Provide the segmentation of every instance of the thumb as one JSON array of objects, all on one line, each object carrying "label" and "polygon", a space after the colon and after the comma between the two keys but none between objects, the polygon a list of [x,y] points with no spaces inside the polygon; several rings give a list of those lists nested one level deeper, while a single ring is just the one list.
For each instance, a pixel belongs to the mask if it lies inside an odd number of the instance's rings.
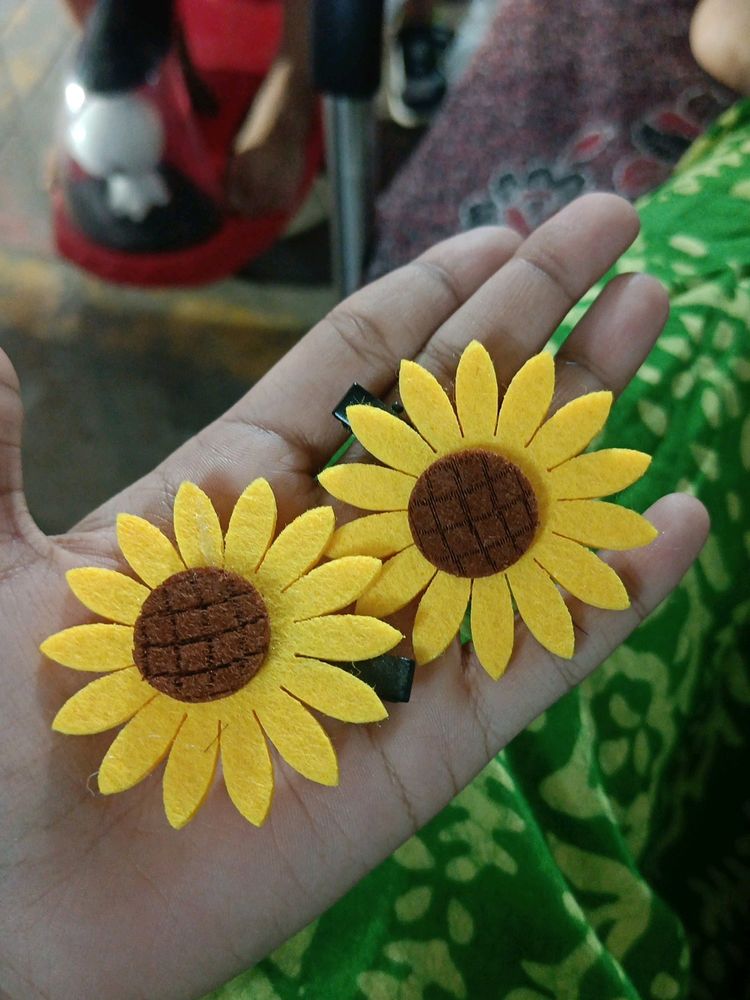
[{"label": "thumb", "polygon": [[7,355],[0,349],[0,573],[16,564],[21,555],[21,550],[30,548],[41,536],[28,511],[24,494],[21,461],[21,431],[23,414],[17,375]]}]

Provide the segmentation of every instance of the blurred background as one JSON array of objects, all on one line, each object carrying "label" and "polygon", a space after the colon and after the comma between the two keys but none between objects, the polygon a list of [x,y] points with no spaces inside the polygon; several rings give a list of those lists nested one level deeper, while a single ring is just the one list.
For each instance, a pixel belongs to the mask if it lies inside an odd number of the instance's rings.
[{"label": "blurred background", "polygon": [[[49,199],[54,147],[59,139],[63,94],[80,40],[80,29],[62,0],[0,0],[0,342],[19,372],[25,406],[25,476],[32,513],[47,532],[63,531],[105,498],[152,467],[180,443],[228,407],[337,301],[330,275],[325,181],[315,184],[296,226],[304,232],[283,242],[247,267],[246,274],[196,289],[141,290],[106,283],[61,260],[54,247]],[[381,186],[408,154],[420,132],[389,123],[390,134],[382,145],[385,162]],[[447,3],[438,11],[441,21],[455,26],[467,4]]]},{"label": "blurred background", "polygon": [[[307,164],[317,177],[301,205],[294,199],[283,218],[275,214],[260,255],[248,252],[225,278],[188,288],[117,285],[65,260],[55,247],[49,189],[60,179],[65,89],[81,48],[81,23],[93,0],[0,0],[0,342],[19,372],[26,411],[25,474],[31,511],[46,532],[63,531],[103,500],[145,472],[240,397],[340,297],[330,267],[331,194],[321,147]],[[392,0],[386,4],[381,50],[382,82],[374,104],[378,138],[369,155],[377,213],[375,237],[363,279],[384,273],[456,230],[482,224],[509,224],[524,234],[585,190],[612,190],[633,200],[662,182],[691,143],[734,97],[697,66],[687,41],[695,0],[667,0],[657,6],[644,0],[565,0]],[[250,6],[283,9],[275,0],[176,0],[196,11]],[[305,0],[287,0],[287,20],[306,44]],[[357,62],[353,54],[333,40],[328,66]],[[186,45],[200,58],[208,40],[190,23]],[[137,12],[138,4],[99,0],[98,9]],[[260,113],[242,126],[240,133],[264,131]],[[352,5],[371,12],[382,6],[375,0]],[[182,58],[180,71],[189,76],[195,69]],[[273,188],[274,172],[266,170],[266,185]],[[289,133],[292,152],[300,136]]]}]

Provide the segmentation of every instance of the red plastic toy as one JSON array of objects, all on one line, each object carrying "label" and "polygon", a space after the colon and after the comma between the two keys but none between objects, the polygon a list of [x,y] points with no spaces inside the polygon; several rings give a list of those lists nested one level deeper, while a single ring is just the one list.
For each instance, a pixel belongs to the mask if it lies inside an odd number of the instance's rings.
[{"label": "red plastic toy", "polygon": [[[196,285],[230,276],[269,247],[276,240],[300,206],[321,165],[323,149],[321,124],[316,121],[308,139],[305,175],[295,200],[285,212],[247,220],[231,212],[223,201],[224,181],[235,138],[279,48],[283,12],[277,0],[176,0],[172,16],[180,30],[170,34],[169,47],[135,85],[94,85],[104,96],[90,98],[92,87],[77,81],[103,80],[79,65],[66,92],[69,119],[68,132],[54,196],[54,224],[58,252],[77,265],[109,281],[144,286]],[[128,176],[115,176],[116,164],[98,172],[98,160],[84,156],[98,122],[90,101],[99,99],[105,111],[100,117],[103,131],[125,121],[110,139],[99,140],[99,161],[104,150],[112,162],[131,140],[127,123],[134,106],[146,128],[146,146],[153,138],[158,166],[142,184],[150,195],[125,217],[118,217],[120,202],[131,204]],[[126,40],[134,29],[132,0],[99,0],[107,17],[124,15]],[[192,70],[211,101],[200,107],[174,38],[183,38]],[[147,249],[138,246],[140,227],[146,227],[150,215],[152,230],[164,237],[143,239]],[[111,77],[112,55],[99,52],[94,57]],[[124,54],[116,61],[127,77],[131,65]],[[110,115],[112,106],[119,102],[119,117]],[[147,62],[154,54],[146,46]],[[81,107],[91,112],[84,119]]]}]

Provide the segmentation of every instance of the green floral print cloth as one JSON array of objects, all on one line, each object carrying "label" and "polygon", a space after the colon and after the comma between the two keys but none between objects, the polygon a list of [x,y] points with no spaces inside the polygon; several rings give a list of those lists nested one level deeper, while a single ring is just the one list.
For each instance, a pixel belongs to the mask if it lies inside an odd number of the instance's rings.
[{"label": "green floral print cloth", "polygon": [[[750,101],[732,107],[690,151],[670,181],[640,203],[642,234],[614,271],[645,270],[665,282],[672,299],[671,317],[653,352],[616,406],[600,445],[630,446],[654,454],[653,468],[622,500],[640,512],[666,491],[686,490],[700,497],[712,514],[712,531],[704,551],[673,596],[586,682],[532,724],[427,826],[320,918],[256,967],[212,995],[212,1000],[576,1000],[739,1000],[750,996],[750,397]],[[558,342],[601,290],[595,287],[565,323]]]}]

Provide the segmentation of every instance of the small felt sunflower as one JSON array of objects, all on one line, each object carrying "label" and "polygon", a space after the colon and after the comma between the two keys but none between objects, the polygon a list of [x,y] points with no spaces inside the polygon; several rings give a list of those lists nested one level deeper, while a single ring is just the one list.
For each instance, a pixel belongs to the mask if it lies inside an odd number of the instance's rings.
[{"label": "small felt sunflower", "polygon": [[140,517],[120,514],[116,528],[123,556],[143,582],[101,567],[74,569],[66,575],[72,590],[85,607],[113,622],[80,625],[50,636],[41,647],[46,656],[72,669],[107,673],[71,697],[55,718],[52,728],[67,734],[95,734],[126,723],[105,756],[98,773],[99,789],[105,794],[124,791],[144,779],[168,755],[163,781],[165,813],[173,827],[183,827],[200,808],[212,783],[220,754],[227,791],[240,813],[257,826],[266,820],[275,783],[268,741],[299,774],[325,785],[338,784],[338,763],[330,738],[304,705],[343,721],[364,723],[382,720],[388,714],[371,686],[325,660],[350,661],[379,656],[392,648],[402,637],[393,627],[370,617],[334,613],[357,600],[380,570],[381,561],[364,555],[333,560],[315,568],[334,532],[334,515],[330,506],[311,509],[294,520],[275,538],[277,506],[270,484],[261,478],[249,486],[236,503],[225,538],[211,501],[195,484],[182,483],[173,505],[177,549],[159,529]]},{"label": "small felt sunflower", "polygon": [[497,375],[486,349],[473,341],[460,358],[455,383],[455,408],[433,375],[411,360],[400,363],[400,398],[414,429],[391,413],[373,406],[353,405],[346,411],[354,434],[366,450],[390,468],[369,464],[344,464],[327,469],[318,478],[333,497],[374,513],[339,527],[327,552],[332,558],[359,553],[387,559],[382,571],[357,604],[358,613],[384,617],[405,606],[424,591],[416,613],[412,638],[417,663],[428,663],[441,654],[457,634],[469,603],[472,640],[477,657],[493,679],[501,676],[509,661],[514,644],[515,608],[537,640],[554,654],[568,658],[575,652],[572,618],[555,581],[580,600],[599,608],[624,609],[630,604],[628,595],[617,573],[586,547],[624,549],[648,544],[657,534],[652,525],[636,512],[597,499],[624,489],[643,475],[651,458],[637,451],[616,448],[580,455],[604,425],[612,404],[611,392],[595,392],[575,399],[546,420],[554,390],[554,361],[548,352],[532,357],[514,377],[499,407]]}]

